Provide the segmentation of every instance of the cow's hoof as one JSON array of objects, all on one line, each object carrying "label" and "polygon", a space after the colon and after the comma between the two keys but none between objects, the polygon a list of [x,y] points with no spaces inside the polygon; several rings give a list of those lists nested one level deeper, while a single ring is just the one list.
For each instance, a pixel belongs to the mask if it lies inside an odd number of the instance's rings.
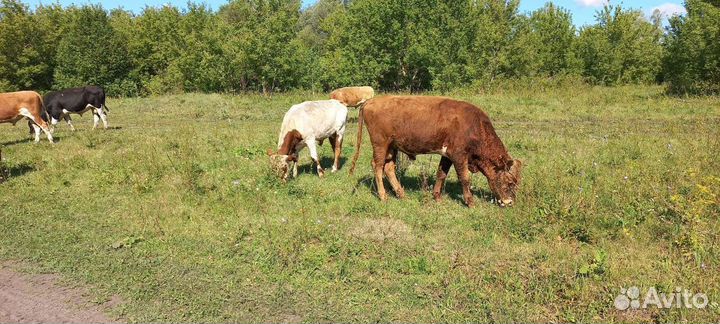
[{"label": "cow's hoof", "polygon": [[405,192],[403,191],[401,191],[396,194],[396,195],[398,199],[404,199],[405,197]]},{"label": "cow's hoof", "polygon": [[322,170],[318,170],[318,176],[321,178],[323,178],[325,174],[326,173]]},{"label": "cow's hoof", "polygon": [[465,204],[469,207],[467,208],[473,208],[475,207],[475,203],[473,202],[468,202]]}]

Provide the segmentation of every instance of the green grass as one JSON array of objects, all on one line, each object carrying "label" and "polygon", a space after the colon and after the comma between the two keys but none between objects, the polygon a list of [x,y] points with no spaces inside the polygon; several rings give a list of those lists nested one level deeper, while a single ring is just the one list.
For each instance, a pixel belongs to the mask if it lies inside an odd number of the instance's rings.
[{"label": "green grass", "polygon": [[[511,155],[524,161],[523,182],[514,208],[502,209],[490,203],[486,180],[478,173],[472,179],[479,206],[470,210],[463,205],[460,188],[453,170],[442,203],[435,203],[430,192],[419,187],[424,172],[433,180],[439,157],[421,156],[401,178],[409,197],[381,203],[374,194],[369,162],[371,150],[366,136],[356,176],[346,174],[356,137],[356,111],[352,111],[343,154],[347,159],[341,172],[319,179],[312,171],[306,149],[301,155],[301,176],[283,185],[271,173],[265,151],[274,146],[283,115],[293,103],[326,97],[322,94],[289,94],[272,97],[193,94],[133,99],[109,99],[111,130],[91,131],[91,116],[75,117],[76,132],[72,134],[64,123],[57,128],[58,144],[17,142],[26,138],[26,127],[0,126],[0,146],[12,177],[0,187],[0,260],[23,260],[43,271],[59,272],[74,283],[89,284],[98,303],[118,294],[125,302],[113,312],[131,322],[391,322],[505,322],[512,321],[647,322],[716,321],[720,318],[720,252],[719,245],[720,187],[720,104],[717,98],[667,98],[658,87],[583,88],[537,92],[476,95],[459,92],[453,96],[473,102],[488,112]],[[669,291],[678,286],[708,294],[713,305],[704,310],[689,309],[617,311],[612,303],[620,288],[635,285]],[[327,144],[320,150],[326,167],[330,167],[331,149]]]}]

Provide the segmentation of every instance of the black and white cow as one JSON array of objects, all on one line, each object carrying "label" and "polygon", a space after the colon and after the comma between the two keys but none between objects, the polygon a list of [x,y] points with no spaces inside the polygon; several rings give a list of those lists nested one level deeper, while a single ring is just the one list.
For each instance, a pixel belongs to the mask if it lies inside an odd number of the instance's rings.
[{"label": "black and white cow", "polygon": [[94,122],[93,129],[97,128],[99,121],[102,120],[104,128],[108,128],[107,116],[106,112],[109,110],[105,103],[106,97],[104,89],[97,86],[84,86],[86,87],[73,88],[46,93],[43,100],[53,128],[59,122],[62,117],[67,123],[73,132],[75,129],[71,122],[70,114],[82,114],[88,111],[92,111],[94,118]]}]

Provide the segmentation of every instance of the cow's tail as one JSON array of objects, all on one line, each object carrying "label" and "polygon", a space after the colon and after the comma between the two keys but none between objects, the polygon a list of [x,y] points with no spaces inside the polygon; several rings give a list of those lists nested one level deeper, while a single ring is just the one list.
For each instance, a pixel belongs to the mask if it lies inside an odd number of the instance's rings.
[{"label": "cow's tail", "polygon": [[362,141],[363,130],[364,116],[363,118],[365,102],[359,107],[358,122],[358,128],[357,132],[358,132],[356,144],[356,149],[351,166],[349,172],[352,176],[354,173],[355,167],[360,154],[360,149]]},{"label": "cow's tail", "polygon": [[[44,102],[43,98],[38,93],[38,97],[40,102],[40,116],[42,120],[46,122],[49,131],[50,127],[50,119],[49,114],[45,105]],[[34,130],[33,126],[34,122],[30,120],[28,120],[28,126],[30,135],[34,134]],[[38,125],[39,127],[39,123],[35,123]]]},{"label": "cow's tail", "polygon": [[[41,118],[43,118],[47,124],[48,123],[50,122],[50,117],[47,109],[44,103],[42,96],[39,96],[39,98],[41,105],[41,109],[42,111]],[[49,128],[49,125],[48,126]]]},{"label": "cow's tail", "polygon": [[109,108],[106,104],[106,94],[104,88],[100,88],[101,92],[101,109],[102,107],[106,115],[110,110]]}]

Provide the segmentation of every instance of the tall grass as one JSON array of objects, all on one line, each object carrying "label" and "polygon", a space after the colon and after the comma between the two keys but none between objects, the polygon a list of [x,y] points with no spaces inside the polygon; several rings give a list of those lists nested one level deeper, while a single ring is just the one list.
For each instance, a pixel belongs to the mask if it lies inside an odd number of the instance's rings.
[{"label": "tall grass", "polygon": [[[477,94],[465,91],[449,95],[475,103],[488,112],[511,155],[524,161],[523,180],[516,207],[502,210],[492,203],[484,177],[473,176],[473,191],[482,198],[475,209],[465,208],[454,171],[448,180],[444,202],[437,204],[421,185],[424,174],[432,184],[439,157],[423,156],[408,166],[401,180],[409,197],[382,203],[374,196],[369,144],[365,142],[355,177],[343,170],[319,180],[305,151],[301,155],[301,177],[283,185],[272,175],[264,152],[274,144],[283,114],[295,102],[326,97],[322,94],[296,93],[271,97],[192,94],[110,100],[112,130],[91,132],[89,117],[75,118],[77,133],[59,125],[57,145],[24,143],[25,127],[1,126],[0,143],[11,178],[0,186],[0,259],[24,260],[38,271],[60,272],[74,282],[92,285],[98,303],[118,294],[124,301],[114,312],[129,321],[231,322],[323,321],[346,322],[496,322],[519,321],[648,322],[717,321],[720,292],[718,234],[719,198],[720,107],[717,98],[674,99],[663,96],[660,87],[588,87]],[[626,286],[654,287],[669,292],[677,286],[708,294],[711,304],[708,309],[648,309],[620,312],[613,307],[613,299]],[[356,125],[351,121],[343,151],[345,159],[352,155]],[[330,166],[332,154],[328,145],[321,149],[322,162]]]}]

